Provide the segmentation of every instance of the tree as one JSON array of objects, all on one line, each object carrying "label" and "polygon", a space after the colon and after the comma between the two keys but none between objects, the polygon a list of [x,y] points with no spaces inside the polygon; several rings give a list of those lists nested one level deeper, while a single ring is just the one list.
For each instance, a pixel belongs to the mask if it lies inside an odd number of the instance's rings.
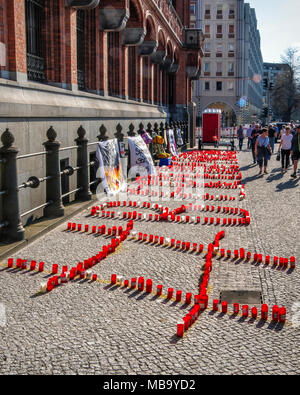
[{"label": "tree", "polygon": [[271,98],[272,106],[275,116],[286,122],[290,121],[295,113],[300,110],[300,57],[298,54],[299,50],[297,48],[289,47],[281,57],[282,63],[286,65],[283,72],[277,75],[277,76]]}]

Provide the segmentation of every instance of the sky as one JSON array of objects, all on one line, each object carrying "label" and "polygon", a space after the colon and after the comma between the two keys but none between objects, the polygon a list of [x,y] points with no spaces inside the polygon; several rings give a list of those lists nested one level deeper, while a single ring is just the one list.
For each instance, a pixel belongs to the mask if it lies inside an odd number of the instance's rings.
[{"label": "sky", "polygon": [[256,10],[256,14],[258,21],[258,27],[260,31],[262,53],[264,62],[281,62],[280,57],[289,46],[300,48],[300,31],[299,27],[300,15],[300,0],[245,0]]}]

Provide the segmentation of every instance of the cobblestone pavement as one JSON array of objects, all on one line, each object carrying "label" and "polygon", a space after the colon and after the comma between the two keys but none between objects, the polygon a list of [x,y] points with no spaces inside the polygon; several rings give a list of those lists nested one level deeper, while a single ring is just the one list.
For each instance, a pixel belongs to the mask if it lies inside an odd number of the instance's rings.
[{"label": "cobblestone pavement", "polygon": [[[49,293],[36,295],[45,274],[0,269],[0,304],[6,313],[6,323],[0,321],[0,374],[253,374],[300,374],[300,327],[292,319],[300,309],[300,276],[298,267],[292,272],[228,260],[214,260],[209,286],[209,309],[203,313],[181,340],[176,337],[176,325],[191,307],[134,290],[108,285],[112,272],[128,278],[141,276],[152,278],[154,286],[161,283],[165,289],[169,287],[187,292],[197,293],[201,271],[204,262],[203,255],[179,252],[159,246],[153,246],[127,239],[115,253],[92,269],[107,283],[81,280],[59,286]],[[252,252],[288,257],[294,255],[299,263],[300,255],[299,212],[300,190],[299,179],[291,182],[289,174],[281,175],[274,155],[271,162],[269,176],[258,177],[258,167],[252,165],[250,151],[237,154],[246,188],[246,200],[219,204],[245,208],[250,211],[251,225],[247,227],[225,227],[226,235],[219,247],[233,250],[242,247]],[[49,271],[53,264],[73,266],[96,253],[107,241],[106,237],[66,232],[63,224],[14,256],[45,262]],[[211,311],[212,299],[219,296],[223,289],[260,289],[264,303],[283,305],[287,307],[287,322],[285,326],[268,322],[243,318]],[[206,244],[212,242],[216,233],[224,227],[219,226],[142,222],[135,222],[134,230]],[[73,218],[73,222],[102,225],[126,223],[120,220],[92,218],[85,211]],[[180,204],[172,202],[166,205],[176,207]],[[236,196],[238,192],[232,191],[229,195]]]}]

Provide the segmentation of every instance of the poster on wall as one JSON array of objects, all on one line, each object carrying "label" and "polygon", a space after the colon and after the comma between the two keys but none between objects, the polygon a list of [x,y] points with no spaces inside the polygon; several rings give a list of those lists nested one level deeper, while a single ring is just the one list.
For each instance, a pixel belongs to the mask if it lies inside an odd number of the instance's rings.
[{"label": "poster on wall", "polygon": [[130,168],[134,171],[134,169],[143,168],[145,173],[146,171],[148,175],[151,174],[156,174],[156,171],[151,154],[146,144],[141,136],[136,136],[132,137],[128,137],[128,141],[130,152]]},{"label": "poster on wall", "polygon": [[97,176],[102,180],[102,185],[105,192],[109,195],[113,195],[118,193],[122,191],[126,188],[126,183],[123,174],[121,165],[119,148],[117,139],[113,139],[98,143],[98,146],[96,155],[99,161],[99,168]]},{"label": "poster on wall", "polygon": [[178,153],[175,138],[173,129],[168,129],[167,131],[168,143],[169,147],[168,147],[170,152],[172,156],[178,156]]}]

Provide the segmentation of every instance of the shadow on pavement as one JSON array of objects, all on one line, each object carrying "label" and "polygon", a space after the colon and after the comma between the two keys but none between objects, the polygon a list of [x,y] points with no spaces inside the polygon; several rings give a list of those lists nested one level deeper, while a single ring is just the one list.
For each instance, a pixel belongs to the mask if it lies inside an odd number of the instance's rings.
[{"label": "shadow on pavement", "polygon": [[289,180],[285,182],[281,183],[279,183],[276,187],[275,192],[279,192],[283,191],[287,189],[293,189],[299,186],[299,182],[298,184],[299,179],[297,180]]}]

